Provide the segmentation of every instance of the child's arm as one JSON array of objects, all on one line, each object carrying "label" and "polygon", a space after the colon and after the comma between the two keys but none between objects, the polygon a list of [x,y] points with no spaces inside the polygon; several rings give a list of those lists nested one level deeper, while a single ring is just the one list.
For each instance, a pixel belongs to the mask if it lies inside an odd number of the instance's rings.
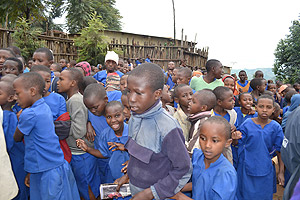
[{"label": "child's arm", "polygon": [[178,192],[177,194],[170,198],[170,199],[183,200],[193,200],[193,199],[187,196],[181,192]]},{"label": "child's arm", "polygon": [[233,132],[231,138],[232,136],[232,144],[236,146],[237,144],[238,146],[238,140],[242,138],[242,133],[239,131],[235,131]]},{"label": "child's arm", "polygon": [[81,150],[85,151],[90,154],[94,156],[100,158],[105,158],[103,159],[107,158],[103,156],[99,150],[92,148],[88,146],[87,145],[82,139],[78,139],[76,140],[78,148],[83,149]]},{"label": "child's arm", "polygon": [[284,175],[284,164],[281,158],[281,153],[277,151],[276,150],[277,156],[279,167],[278,179],[279,185],[285,186],[284,185],[285,180]]},{"label": "child's arm", "polygon": [[[121,151],[127,151],[127,149],[123,146],[125,145],[121,143],[111,142],[106,143],[110,146],[109,149],[110,151],[112,148],[112,151],[120,150]],[[114,148],[116,149],[113,149]]]},{"label": "child's arm", "polygon": [[88,122],[87,123],[87,131],[86,136],[87,140],[89,140],[91,142],[95,141],[94,140],[94,138],[96,135],[95,131],[90,121]]},{"label": "child's arm", "polygon": [[16,129],[16,130],[13,137],[15,138],[13,139],[17,142],[21,142],[22,141],[24,136],[22,132],[17,128]]}]

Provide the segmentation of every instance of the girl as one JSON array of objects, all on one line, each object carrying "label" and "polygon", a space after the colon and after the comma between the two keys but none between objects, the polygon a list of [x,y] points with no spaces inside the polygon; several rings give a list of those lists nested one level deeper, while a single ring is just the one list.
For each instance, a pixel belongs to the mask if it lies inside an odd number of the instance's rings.
[{"label": "girl", "polygon": [[240,126],[246,119],[250,118],[257,117],[257,113],[255,111],[252,106],[253,104],[253,98],[251,94],[249,93],[243,93],[239,95],[239,101],[240,107],[234,107],[235,112],[236,110],[237,116],[238,126]]},{"label": "girl", "polygon": [[254,90],[251,93],[252,97],[253,95],[253,101],[255,105],[257,102],[258,97],[263,93],[264,93],[266,86],[266,80],[264,79],[259,78],[255,78],[251,80],[250,85],[250,87]]},{"label": "girl", "polygon": [[224,86],[232,90],[234,96],[235,106],[239,106],[238,95],[239,93],[236,87],[236,83],[234,77],[233,77],[229,75],[227,76],[226,76],[221,80],[224,82]]},{"label": "girl", "polygon": [[274,99],[268,95],[263,95],[258,98],[256,108],[258,115],[256,118],[248,119],[238,128],[242,134],[242,138],[238,140],[234,140],[233,143],[238,149],[238,161],[237,165],[238,183],[237,199],[272,199],[273,195],[273,183],[274,168],[272,167],[272,163],[270,155],[272,150],[276,150],[277,155],[279,162],[279,171],[278,178],[279,184],[283,185],[284,181],[283,171],[284,169],[281,157],[280,150],[283,138],[283,134],[282,129],[278,123],[269,119],[274,111]]}]

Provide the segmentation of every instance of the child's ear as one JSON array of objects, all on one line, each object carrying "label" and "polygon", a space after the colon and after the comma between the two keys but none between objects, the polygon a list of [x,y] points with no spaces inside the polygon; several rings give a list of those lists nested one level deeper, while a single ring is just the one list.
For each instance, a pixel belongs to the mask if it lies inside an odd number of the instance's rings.
[{"label": "child's ear", "polygon": [[208,106],[206,105],[202,105],[201,107],[201,111],[207,111]]},{"label": "child's ear", "polygon": [[13,102],[15,99],[15,95],[10,95],[7,100],[9,102]]},{"label": "child's ear", "polygon": [[162,94],[162,89],[159,89],[154,92],[155,98],[156,100],[160,99],[160,98]]},{"label": "child's ear", "polygon": [[232,143],[232,139],[228,139],[226,142],[225,147],[229,147],[231,144]]},{"label": "child's ear", "polygon": [[109,103],[108,102],[108,97],[106,96],[105,95],[104,100],[105,104]]},{"label": "child's ear", "polygon": [[77,83],[77,81],[73,80],[72,79],[71,86],[74,87]]},{"label": "child's ear", "polygon": [[222,101],[219,99],[217,99],[217,105],[221,105]]},{"label": "child's ear", "polygon": [[29,89],[30,91],[31,96],[35,96],[37,93],[37,88],[33,87],[32,87]]}]

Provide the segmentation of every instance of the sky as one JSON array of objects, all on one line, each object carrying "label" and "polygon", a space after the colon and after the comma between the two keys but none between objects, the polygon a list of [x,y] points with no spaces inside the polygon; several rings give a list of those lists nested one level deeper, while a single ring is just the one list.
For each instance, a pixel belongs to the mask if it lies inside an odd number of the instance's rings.
[{"label": "sky", "polygon": [[[223,65],[229,66],[236,69],[247,68],[272,68],[275,59],[274,54],[278,41],[284,38],[288,33],[293,20],[298,20],[300,11],[300,0],[253,0],[249,1],[243,0],[174,0],[175,5],[176,25],[176,38],[181,40],[181,29],[183,28],[188,41],[195,41],[195,35],[197,34],[196,40],[198,48],[209,47],[209,59],[217,59],[221,61]],[[133,33],[165,37],[173,37],[173,13],[172,0],[116,0],[115,7],[119,10],[122,17],[122,31]]]}]

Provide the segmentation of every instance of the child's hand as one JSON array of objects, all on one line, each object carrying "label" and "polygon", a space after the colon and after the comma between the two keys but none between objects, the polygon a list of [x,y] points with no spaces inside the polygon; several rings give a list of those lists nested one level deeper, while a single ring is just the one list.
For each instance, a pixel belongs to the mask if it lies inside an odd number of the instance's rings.
[{"label": "child's hand", "polygon": [[181,192],[179,192],[172,197],[169,199],[183,200],[193,200]]},{"label": "child's hand", "polygon": [[[122,151],[126,151],[125,146],[124,148],[124,144],[113,142],[108,142],[109,147],[110,145],[109,150],[111,150],[111,148],[113,152],[114,151],[118,150]],[[116,149],[114,149],[112,148],[114,148]]]},{"label": "child's hand", "polygon": [[251,109],[249,113],[251,115],[255,114],[256,111],[255,108],[251,107]]},{"label": "child's hand", "polygon": [[152,200],[154,197],[150,188],[148,188],[138,193],[131,198],[131,200]]},{"label": "child's hand", "polygon": [[242,133],[240,131],[236,131],[232,133],[232,138],[233,140],[237,140],[242,138]]},{"label": "child's hand", "polygon": [[123,176],[119,178],[114,181],[115,182],[113,183],[118,185],[116,189],[116,190],[118,193],[120,189],[123,184],[129,183],[129,178],[127,174],[123,175]]},{"label": "child's hand", "polygon": [[284,186],[285,178],[284,177],[284,173],[280,172],[279,172],[277,176],[278,181],[279,185]]},{"label": "child's hand", "polygon": [[17,115],[17,119],[19,120],[19,118],[23,110],[22,108],[16,115]]},{"label": "child's hand", "polygon": [[81,139],[77,139],[76,141],[77,145],[77,147],[83,150],[83,151],[87,151],[88,147],[86,143],[84,143],[86,142]]},{"label": "child's hand", "polygon": [[125,174],[126,172],[127,174],[127,169],[129,160],[127,161],[121,165],[124,166],[121,170],[121,172]]},{"label": "child's hand", "polygon": [[87,125],[87,132],[85,137],[91,142],[95,141],[94,140],[94,138],[96,135],[95,131],[91,124],[91,122],[88,122]]},{"label": "child's hand", "polygon": [[24,184],[28,187],[30,187],[30,173],[28,173],[25,178]]},{"label": "child's hand", "polygon": [[236,131],[236,127],[233,125],[231,125],[231,133],[235,132]]}]

